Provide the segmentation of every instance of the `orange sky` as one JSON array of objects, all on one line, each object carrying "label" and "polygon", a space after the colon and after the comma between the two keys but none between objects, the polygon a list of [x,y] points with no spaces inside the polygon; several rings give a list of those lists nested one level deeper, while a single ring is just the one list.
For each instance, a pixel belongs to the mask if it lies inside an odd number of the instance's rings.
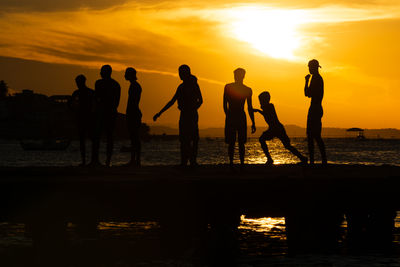
[{"label": "orange sky", "polygon": [[[91,88],[98,77],[98,69],[103,64],[113,65],[115,78],[122,86],[121,113],[126,107],[128,83],[123,79],[122,72],[129,65],[139,70],[138,77],[143,89],[141,106],[144,122],[151,122],[151,118],[173,95],[180,81],[176,74],[180,64],[187,63],[198,78],[205,102],[200,111],[200,127],[221,127],[224,123],[222,104],[223,85],[233,80],[232,70],[240,66],[247,70],[245,82],[254,92],[253,103],[258,107],[257,95],[264,90],[269,90],[282,123],[305,126],[309,101],[303,95],[304,77],[307,73],[307,61],[316,57],[322,66],[321,73],[325,82],[324,114],[323,125],[329,127],[400,128],[398,109],[400,102],[400,77],[398,73],[400,30],[400,4],[396,1],[352,1],[351,6],[345,1],[296,0],[270,1],[267,5],[261,1],[244,2],[238,1],[175,1],[141,0],[135,1],[77,0],[69,1],[47,0],[0,0],[0,77],[14,90],[29,88],[48,94],[69,94],[75,88],[74,77],[82,72],[88,76],[88,84]],[[177,125],[178,113],[176,106],[160,117],[160,124]],[[262,127],[266,124],[258,117],[256,123]]]}]

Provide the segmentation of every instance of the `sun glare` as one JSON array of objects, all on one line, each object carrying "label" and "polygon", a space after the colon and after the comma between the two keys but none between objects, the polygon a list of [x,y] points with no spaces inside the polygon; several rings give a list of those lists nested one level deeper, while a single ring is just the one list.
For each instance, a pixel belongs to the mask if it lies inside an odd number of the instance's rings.
[{"label": "sun glare", "polygon": [[305,22],[305,13],[300,10],[282,10],[253,7],[238,7],[229,11],[233,21],[230,26],[234,37],[251,45],[256,49],[274,58],[293,60],[295,59],[294,51],[301,46],[301,38],[298,32],[298,27]]}]

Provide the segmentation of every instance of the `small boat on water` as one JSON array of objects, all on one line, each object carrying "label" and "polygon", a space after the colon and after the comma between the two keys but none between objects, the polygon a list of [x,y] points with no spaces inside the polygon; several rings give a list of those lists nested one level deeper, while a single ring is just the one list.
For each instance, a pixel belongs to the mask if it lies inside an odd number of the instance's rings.
[{"label": "small boat on water", "polygon": [[350,132],[358,132],[357,136],[356,137],[357,140],[365,140],[366,138],[364,134],[364,129],[358,128],[350,128],[345,131]]},{"label": "small boat on water", "polygon": [[34,140],[28,140],[20,141],[20,143],[21,147],[25,150],[40,150],[44,151],[55,150],[64,150],[69,146],[70,142],[70,140],[65,138],[52,138],[54,139]]}]

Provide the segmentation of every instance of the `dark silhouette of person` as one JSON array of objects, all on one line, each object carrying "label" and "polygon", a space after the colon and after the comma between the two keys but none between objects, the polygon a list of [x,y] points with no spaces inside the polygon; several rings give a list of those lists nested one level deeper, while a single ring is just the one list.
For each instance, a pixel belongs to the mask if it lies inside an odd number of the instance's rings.
[{"label": "dark silhouette of person", "polygon": [[128,165],[135,166],[141,166],[141,160],[140,156],[141,152],[140,131],[142,114],[139,106],[142,90],[141,86],[137,81],[137,73],[135,69],[130,67],[125,70],[125,79],[130,82],[128,94],[128,100],[126,112],[127,124],[130,136],[131,142],[131,159]]},{"label": "dark silhouette of person", "polygon": [[75,112],[76,112],[76,116],[79,136],[80,144],[80,150],[82,161],[81,166],[86,166],[86,138],[89,137],[93,140],[93,132],[94,108],[94,91],[86,86],[86,78],[83,74],[76,76],[75,81],[78,89],[73,92],[72,97],[70,104]]},{"label": "dark silhouette of person", "polygon": [[268,147],[266,143],[267,140],[271,140],[276,137],[280,139],[285,148],[298,157],[303,164],[307,164],[307,157],[303,156],[296,148],[291,145],[290,140],[286,132],[284,127],[279,120],[274,106],[270,101],[270,96],[269,92],[265,91],[258,96],[260,104],[262,110],[254,109],[254,112],[258,112],[263,115],[265,120],[269,127],[268,130],[263,132],[259,139],[262,148],[267,158],[266,165],[273,165],[273,160],[268,150]]},{"label": "dark silhouette of person", "polygon": [[112,69],[110,65],[103,65],[100,72],[101,79],[97,80],[95,84],[96,115],[96,126],[93,143],[92,160],[91,165],[101,165],[99,159],[99,153],[100,141],[103,130],[106,132],[107,145],[106,152],[106,166],[110,166],[113,149],[113,135],[117,114],[117,109],[119,104],[121,89],[119,83],[111,78]]},{"label": "dark silhouette of person", "polygon": [[186,166],[189,160],[191,166],[196,166],[198,162],[196,162],[199,138],[198,121],[198,108],[202,105],[203,101],[199,85],[195,76],[191,74],[191,71],[188,65],[181,65],[179,68],[179,75],[182,82],[178,87],[175,94],[171,100],[164,106],[160,112],[154,115],[153,120],[156,121],[161,114],[167,110],[177,101],[180,112],[179,127],[179,135],[181,155],[181,166]]},{"label": "dark silhouette of person", "polygon": [[247,138],[247,127],[246,114],[244,110],[244,105],[247,99],[248,112],[252,122],[252,134],[256,131],[253,108],[252,105],[252,89],[243,84],[243,80],[245,76],[245,69],[239,68],[234,71],[234,77],[235,81],[234,83],[226,84],[224,89],[223,106],[226,117],[225,124],[225,141],[228,145],[228,153],[231,166],[233,166],[234,148],[236,140],[236,133],[238,137],[239,150],[240,162],[244,166],[245,145]]},{"label": "dark silhouette of person", "polygon": [[307,135],[310,164],[314,164],[314,140],[316,141],[320,151],[322,160],[322,164],[327,165],[327,160],[325,146],[321,136],[322,124],[321,120],[323,115],[322,101],[324,93],[324,84],[323,79],[319,73],[319,69],[320,67],[319,62],[315,59],[308,62],[309,74],[305,76],[305,85],[304,90],[305,96],[311,98],[311,102],[310,107],[308,112],[307,123]]}]

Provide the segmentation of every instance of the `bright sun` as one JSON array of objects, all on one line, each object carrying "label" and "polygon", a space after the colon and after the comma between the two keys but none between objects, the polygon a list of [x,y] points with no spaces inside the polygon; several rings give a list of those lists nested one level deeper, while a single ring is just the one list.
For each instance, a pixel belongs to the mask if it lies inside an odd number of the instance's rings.
[{"label": "bright sun", "polygon": [[274,58],[293,60],[295,59],[294,51],[300,46],[301,38],[297,30],[299,26],[305,22],[305,14],[299,10],[285,10],[269,9],[254,7],[239,7],[233,9],[229,12],[232,17],[233,22],[231,24],[233,34],[235,38],[250,44],[256,49]]}]

